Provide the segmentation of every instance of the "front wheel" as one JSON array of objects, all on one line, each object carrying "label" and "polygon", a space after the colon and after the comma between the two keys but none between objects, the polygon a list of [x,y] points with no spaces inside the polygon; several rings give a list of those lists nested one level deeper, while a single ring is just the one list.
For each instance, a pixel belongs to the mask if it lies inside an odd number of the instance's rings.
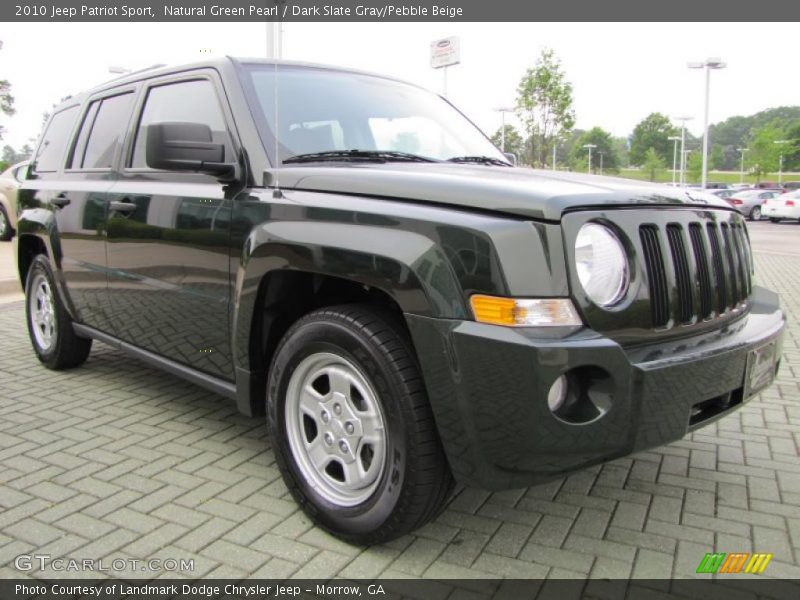
[{"label": "front wheel", "polygon": [[28,272],[26,283],[26,317],[30,339],[37,357],[46,367],[56,370],[75,367],[85,362],[91,349],[92,340],[77,336],[72,327],[72,321],[57,292],[52,272],[46,256],[38,255],[34,259]]},{"label": "front wheel", "polygon": [[769,221],[773,223],[777,223],[781,221],[780,220],[779,218],[770,217],[769,220]]},{"label": "front wheel", "polygon": [[268,424],[277,461],[288,488],[306,513],[320,526],[346,541],[368,545],[392,540],[424,524],[442,509],[453,484],[414,355],[400,325],[391,317],[367,307],[348,305],[317,310],[300,319],[285,335],[278,348],[270,370],[267,399]]},{"label": "front wheel", "polygon": [[760,220],[762,215],[761,208],[759,205],[753,207],[750,213],[750,220],[754,221],[758,221]]}]

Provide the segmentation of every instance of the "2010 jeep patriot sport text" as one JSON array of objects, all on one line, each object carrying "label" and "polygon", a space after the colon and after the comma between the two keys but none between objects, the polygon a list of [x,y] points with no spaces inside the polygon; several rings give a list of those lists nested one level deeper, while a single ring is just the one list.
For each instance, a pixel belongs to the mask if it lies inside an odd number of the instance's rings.
[{"label": "2010 jeep patriot sport text", "polygon": [[412,85],[364,73],[299,64],[227,59],[177,68],[160,68],[132,74],[62,102],[48,122],[19,195],[18,258],[32,346],[43,364],[56,370],[84,363],[95,338],[235,400],[241,413],[266,416],[276,460],[294,497],[318,524],[344,539],[365,544],[389,540],[425,523],[443,506],[455,480],[493,490],[535,484],[567,472],[673,440],[739,407],[772,381],[779,363],[784,319],[775,294],[752,284],[753,263],[744,219],[723,202],[695,192],[614,179],[517,169],[467,119],[442,98]]}]

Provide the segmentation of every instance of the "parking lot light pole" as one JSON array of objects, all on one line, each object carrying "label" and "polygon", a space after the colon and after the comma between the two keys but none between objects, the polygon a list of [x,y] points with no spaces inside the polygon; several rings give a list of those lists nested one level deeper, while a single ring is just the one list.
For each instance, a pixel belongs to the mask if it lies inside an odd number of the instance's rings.
[{"label": "parking lot light pole", "polygon": [[591,173],[592,163],[592,149],[597,147],[597,145],[595,144],[586,144],[582,147],[587,148],[588,148],[588,168],[587,173]]},{"label": "parking lot light pole", "polygon": [[704,127],[702,153],[702,166],[701,187],[705,188],[707,184],[708,156],[708,131],[709,109],[710,85],[710,73],[712,69],[724,69],[727,65],[719,57],[707,58],[704,62],[690,62],[686,65],[691,69],[705,69],[705,97],[704,120]]},{"label": "parking lot light pole", "polygon": [[672,182],[673,188],[676,184],[677,157],[677,146],[679,141],[682,141],[683,138],[678,136],[672,136],[667,139],[673,142],[673,161],[672,178]]},{"label": "parking lot light pole", "polygon": [[513,112],[513,109],[505,107],[498,107],[494,110],[501,113],[501,152],[505,153],[505,115],[507,113]]},{"label": "parking lot light pole", "polygon": [[680,116],[675,119],[681,122],[681,139],[680,170],[679,185],[681,186],[685,185],[685,176],[686,164],[684,159],[686,155],[685,144],[686,122],[693,119],[692,117],[686,116]]},{"label": "parking lot light pole", "polygon": [[782,177],[783,163],[784,153],[783,146],[786,144],[791,143],[791,140],[777,140],[772,142],[781,146],[780,150],[779,161],[779,172],[778,185],[782,185]]},{"label": "parking lot light pole", "polygon": [[737,148],[737,151],[740,152],[741,156],[740,179],[740,184],[744,184],[744,157],[745,153],[750,150],[747,148]]}]

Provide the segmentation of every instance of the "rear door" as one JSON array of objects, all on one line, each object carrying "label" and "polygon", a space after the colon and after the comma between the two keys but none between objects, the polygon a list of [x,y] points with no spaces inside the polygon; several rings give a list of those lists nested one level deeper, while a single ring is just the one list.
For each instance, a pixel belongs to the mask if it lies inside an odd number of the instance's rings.
[{"label": "rear door", "polygon": [[232,379],[229,321],[230,284],[228,251],[231,199],[226,197],[222,184],[209,175],[160,171],[149,168],[146,163],[146,139],[149,124],[160,122],[191,122],[208,124],[215,140],[226,143],[226,161],[232,162],[235,156],[232,118],[215,71],[203,70],[150,81],[143,91],[137,111],[137,124],[126,147],[125,167],[111,192],[107,223],[108,235],[109,291],[115,330],[120,338],[139,347],[219,377]]},{"label": "rear door", "polygon": [[107,289],[106,233],[105,228],[107,193],[117,175],[115,168],[134,103],[135,87],[128,87],[90,97],[80,109],[76,106],[54,116],[44,136],[32,168],[37,187],[53,208],[57,227],[53,236],[55,261],[60,268],[77,321],[112,334]]}]

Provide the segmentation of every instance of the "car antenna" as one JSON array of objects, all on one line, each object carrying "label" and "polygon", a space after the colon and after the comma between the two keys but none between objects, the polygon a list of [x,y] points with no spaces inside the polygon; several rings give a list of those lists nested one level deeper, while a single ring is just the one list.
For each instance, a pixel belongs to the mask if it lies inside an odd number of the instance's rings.
[{"label": "car antenna", "polygon": [[275,129],[274,133],[276,169],[275,174],[275,183],[273,191],[273,198],[281,198],[282,194],[279,183],[280,171],[282,165],[279,153],[279,133],[280,129],[279,118],[278,66],[276,52],[276,42],[279,35],[280,22],[274,22],[271,24],[276,30],[273,36],[268,36],[269,40],[272,44],[271,53],[273,60],[273,72],[274,82],[273,86],[274,92],[274,117]]}]

